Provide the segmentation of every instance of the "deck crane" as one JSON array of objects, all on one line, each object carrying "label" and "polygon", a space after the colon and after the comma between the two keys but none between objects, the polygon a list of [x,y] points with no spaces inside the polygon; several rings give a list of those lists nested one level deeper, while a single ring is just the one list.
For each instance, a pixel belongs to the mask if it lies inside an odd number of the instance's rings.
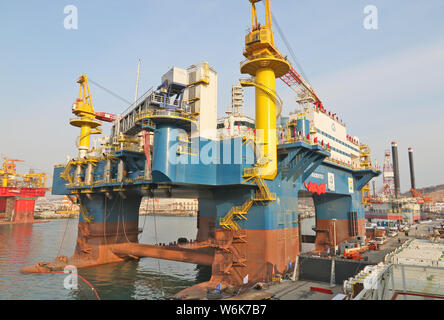
[{"label": "deck crane", "polygon": [[77,82],[80,86],[80,92],[78,97],[73,105],[72,113],[78,117],[70,120],[71,125],[82,128],[78,146],[79,150],[79,155],[82,159],[87,153],[90,146],[90,136],[93,134],[101,134],[101,121],[108,122],[113,122],[117,120],[119,116],[105,112],[95,112],[93,106],[87,75],[82,75]]},{"label": "deck crane", "polygon": [[79,98],[77,98],[72,108],[72,113],[78,117],[70,120],[70,125],[81,128],[81,132],[78,145],[79,153],[79,158],[84,158],[88,152],[90,147],[90,138],[91,134],[101,134],[101,122],[96,119],[96,114],[93,107],[88,81],[87,75],[82,75],[77,82],[80,86]]}]

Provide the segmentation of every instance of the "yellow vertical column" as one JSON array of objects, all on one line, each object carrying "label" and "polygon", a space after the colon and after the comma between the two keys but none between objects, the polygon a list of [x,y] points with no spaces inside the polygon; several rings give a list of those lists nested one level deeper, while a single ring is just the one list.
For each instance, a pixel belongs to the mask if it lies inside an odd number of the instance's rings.
[{"label": "yellow vertical column", "polygon": [[87,125],[82,125],[81,128],[80,138],[79,145],[79,150],[80,148],[83,150],[89,150],[90,146],[90,141],[91,127]]},{"label": "yellow vertical column", "polygon": [[[259,170],[259,174],[262,178],[272,180],[276,177],[277,171],[277,148],[276,125],[276,103],[274,98],[268,93],[259,87],[256,87],[256,140],[257,146],[261,146],[262,155],[268,162],[266,166]],[[276,85],[275,72],[270,68],[264,68],[258,70],[256,74],[256,82],[261,86],[268,88],[271,92],[275,92]]]}]

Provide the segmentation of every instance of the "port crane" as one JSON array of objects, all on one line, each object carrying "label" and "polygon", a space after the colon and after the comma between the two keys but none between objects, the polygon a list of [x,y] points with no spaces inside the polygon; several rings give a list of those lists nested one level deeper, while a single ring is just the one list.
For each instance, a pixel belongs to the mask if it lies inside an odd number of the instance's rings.
[{"label": "port crane", "polygon": [[16,163],[19,162],[24,162],[23,160],[13,159],[9,159],[6,157],[4,157],[3,168],[0,172],[0,176],[2,177],[2,184],[3,188],[8,186],[8,182],[11,176],[12,177],[17,176],[16,169]]}]

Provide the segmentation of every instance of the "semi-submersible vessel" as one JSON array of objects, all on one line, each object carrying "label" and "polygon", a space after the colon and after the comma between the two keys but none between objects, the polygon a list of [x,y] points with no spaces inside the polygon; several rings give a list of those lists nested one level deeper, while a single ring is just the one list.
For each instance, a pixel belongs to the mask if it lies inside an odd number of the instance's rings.
[{"label": "semi-submersible vessel", "polygon": [[[361,192],[370,180],[381,172],[371,164],[368,147],[348,135],[346,127],[336,114],[327,111],[312,89],[295,71],[274,45],[270,1],[265,1],[265,25],[258,24],[256,9],[257,0],[250,0],[253,10],[253,25],[246,35],[244,55],[246,59],[241,65],[241,73],[251,77],[240,80],[241,86],[255,88],[255,128],[248,134],[232,137],[220,137],[217,132],[217,73],[207,62],[185,69],[173,68],[163,76],[159,87],[146,93],[126,112],[114,121],[110,137],[103,138],[101,148],[94,150],[90,147],[91,134],[101,133],[101,120],[93,109],[87,76],[82,76],[78,81],[81,91],[72,111],[76,117],[70,120],[71,125],[81,128],[78,144],[79,156],[54,168],[52,192],[56,195],[68,195],[80,204],[80,212],[76,250],[72,257],[57,257],[54,261],[23,268],[22,272],[49,272],[62,269],[69,264],[80,268],[146,257],[173,260],[212,266],[212,275],[209,281],[180,292],[177,297],[185,298],[219,285],[223,288],[254,285],[258,281],[269,282],[277,275],[290,271],[300,250],[298,198],[301,193],[312,193],[316,212],[316,251],[324,251],[358,235],[365,236],[365,221]],[[194,241],[166,246],[138,244],[139,207],[143,196],[152,197],[197,198],[199,202],[197,237]],[[282,102],[276,92],[277,77],[302,88],[299,96],[300,112],[291,115],[283,127],[276,126],[282,111]]]}]

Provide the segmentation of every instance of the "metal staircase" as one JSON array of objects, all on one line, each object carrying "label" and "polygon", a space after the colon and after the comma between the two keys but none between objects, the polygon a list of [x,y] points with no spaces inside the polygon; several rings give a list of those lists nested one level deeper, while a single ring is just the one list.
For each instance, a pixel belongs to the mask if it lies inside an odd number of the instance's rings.
[{"label": "metal staircase", "polygon": [[271,193],[263,177],[263,170],[269,162],[268,158],[264,156],[262,150],[258,147],[255,136],[244,137],[243,143],[253,145],[257,161],[255,167],[245,169],[243,174],[244,182],[245,183],[254,181],[258,188],[253,197],[247,200],[240,206],[234,206],[228,212],[219,222],[221,227],[226,230],[231,232],[231,238],[228,244],[221,244],[216,248],[228,257],[221,267],[220,272],[225,275],[231,274],[235,277],[241,277],[242,280],[246,275],[248,246],[247,245],[247,234],[241,227],[238,221],[243,220],[247,220],[247,215],[249,211],[254,204],[259,204],[263,205],[274,202],[277,198],[276,193]]},{"label": "metal staircase", "polygon": [[276,193],[271,193],[267,185],[264,180],[259,176],[257,177],[256,178],[256,184],[258,185],[259,189],[255,194],[254,200],[256,201],[267,202],[272,202],[276,201]]},{"label": "metal staircase", "polygon": [[241,229],[239,225],[235,220],[235,218],[237,218],[241,220],[248,220],[245,216],[248,212],[252,205],[253,205],[254,201],[253,199],[249,199],[241,206],[236,206],[232,207],[225,217],[220,219],[220,225],[225,229],[237,231]]},{"label": "metal staircase", "polygon": [[252,206],[255,202],[272,202],[276,201],[276,193],[271,193],[266,183],[262,177],[258,173],[258,168],[254,168],[250,169],[246,169],[244,173],[244,178],[254,178],[259,190],[256,191],[253,199],[249,199],[241,206],[236,206],[232,207],[225,217],[220,219],[220,225],[225,229],[237,231],[241,229],[239,225],[236,220],[247,220],[246,216],[248,212]]}]

